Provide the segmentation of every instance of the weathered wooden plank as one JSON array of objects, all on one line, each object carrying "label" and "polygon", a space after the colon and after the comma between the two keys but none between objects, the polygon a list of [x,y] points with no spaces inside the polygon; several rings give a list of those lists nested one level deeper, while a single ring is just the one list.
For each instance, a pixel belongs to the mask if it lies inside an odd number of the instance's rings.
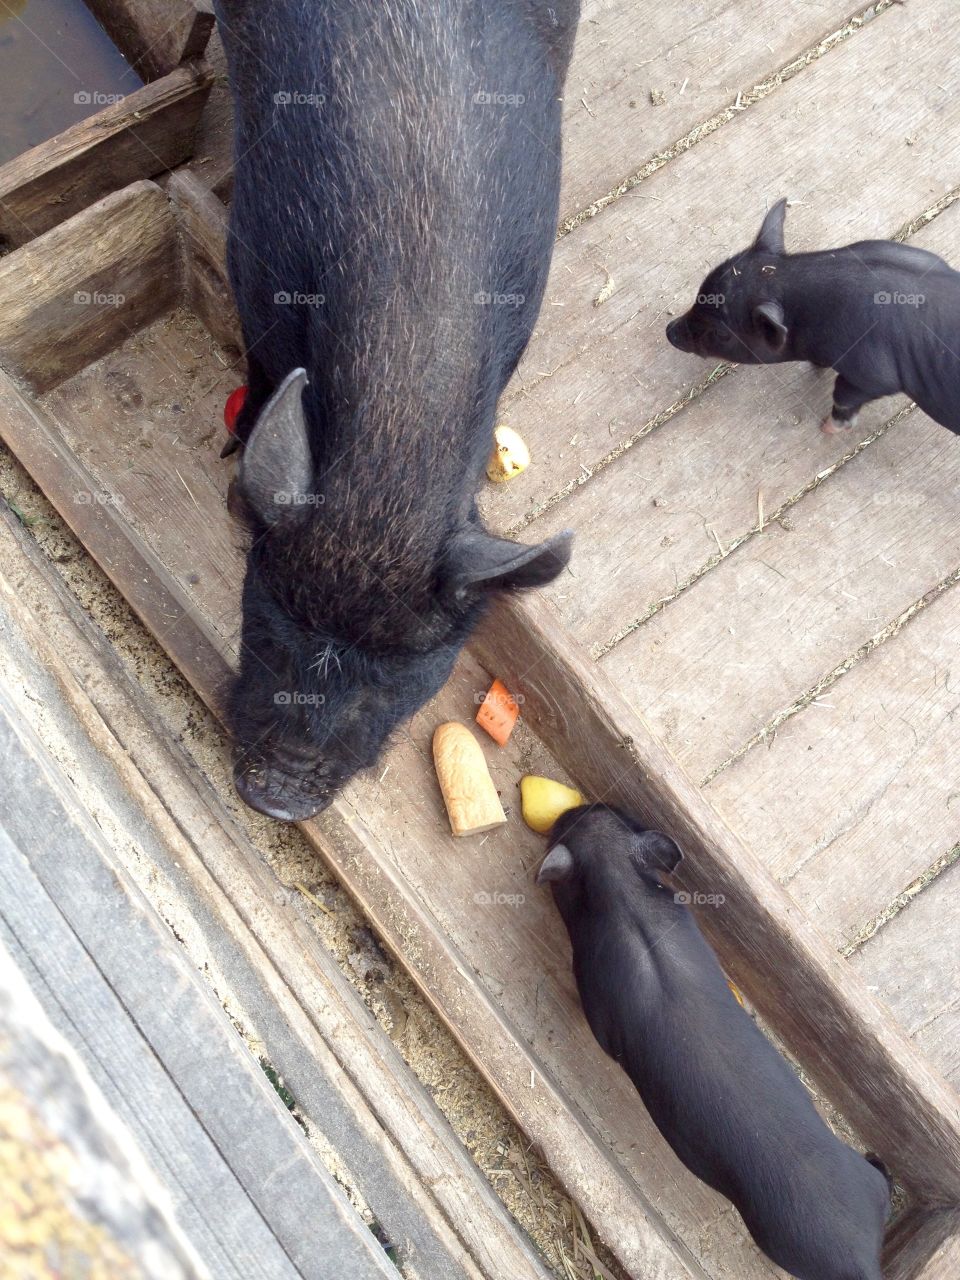
[{"label": "weathered wooden plank", "polygon": [[[501,410],[501,417],[520,431],[531,447],[534,462],[522,478],[485,494],[483,508],[496,527],[510,527],[622,445],[674,403],[682,402],[711,365],[670,348],[663,331],[670,314],[687,308],[708,268],[751,241],[767,206],[785,194],[797,202],[788,223],[791,246],[817,247],[890,234],[905,220],[933,204],[956,184],[960,170],[960,105],[950,93],[954,46],[944,35],[953,19],[952,0],[928,0],[922,5],[895,6],[841,47],[643,182],[641,186],[558,242],[539,326]],[[823,158],[835,149],[837,137],[856,137],[857,145],[844,154],[844,183],[826,182]],[[718,476],[737,464],[728,436],[722,436],[711,466]],[[799,444],[818,433],[813,405],[808,419],[792,429]],[[748,459],[766,446],[754,428],[745,426]],[[593,304],[610,273],[617,291],[599,308]],[[826,463],[818,462],[799,479],[783,477],[791,493]],[[817,444],[828,462],[845,446]],[[713,428],[704,428],[696,448],[710,448]],[[924,77],[915,76],[914,64],[923,63]],[[704,559],[700,543],[693,564]]]},{"label": "weathered wooden plank", "polygon": [[588,0],[583,4],[581,21],[566,88],[563,131],[565,161],[561,195],[562,217],[580,212],[690,130],[737,100],[738,92],[747,91],[840,25],[853,7],[834,0],[818,0],[785,9],[773,0],[723,0],[711,4],[699,0],[685,7],[681,21],[671,8],[638,4],[636,0]]},{"label": "weathered wooden plank", "polygon": [[151,182],[142,181],[110,194],[34,241],[0,258],[0,362],[6,370],[42,391],[75,373],[171,306],[178,290],[175,220],[164,193]]},{"label": "weathered wooden plank", "polygon": [[[288,1259],[148,1045],[118,1000],[104,985],[92,959],[63,920],[19,851],[6,838],[0,845],[0,882],[3,886],[0,933],[54,1025],[75,1046],[108,1103],[135,1136],[145,1156],[173,1198],[175,1214],[211,1274],[236,1280],[249,1275],[262,1280],[293,1280],[295,1274]],[[121,1089],[117,1081],[135,1082]]]},{"label": "weathered wooden plank", "polygon": [[[879,992],[931,1061],[953,1083],[960,1086],[960,1006],[956,970],[960,917],[960,865],[956,862],[926,886],[851,957],[851,963],[873,990]],[[960,804],[960,797],[955,790],[952,795],[954,811]],[[955,849],[943,853],[955,858]]]},{"label": "weathered wooden plank", "polygon": [[911,1210],[904,1214],[892,1230],[885,1247],[883,1260],[884,1274],[889,1280],[946,1280],[960,1272],[960,1215],[954,1210],[933,1211]]},{"label": "weathered wooden plank", "polygon": [[148,80],[167,74],[185,60],[199,57],[203,52],[214,26],[214,12],[208,0],[85,0],[89,7],[140,76]]},{"label": "weathered wooden plank", "polygon": [[[960,700],[957,677],[960,630],[960,587],[954,585],[799,713],[779,726],[774,741],[758,745],[710,782],[705,793],[760,854],[766,864],[836,946],[845,944],[960,838],[960,818],[956,782],[960,756],[957,716]],[[951,950],[951,976],[956,983],[955,949]]]},{"label": "weathered wooden plank", "polygon": [[[714,810],[597,667],[567,643],[542,600],[526,599],[496,610],[476,646],[481,659],[524,699],[525,718],[590,796],[620,804],[673,834],[685,851],[684,878],[690,888],[724,897],[723,911],[703,915],[702,923],[731,975],[865,1141],[887,1159],[903,1181],[936,1204],[956,1194],[954,1175],[960,1118],[957,1095],[933,1072],[883,1007],[852,974],[796,904]],[[940,1172],[931,1179],[932,1159]]]},{"label": "weathered wooden plank", "polygon": [[156,176],[190,157],[195,131],[212,83],[212,72],[202,65],[191,64],[141,88],[0,167],[0,238],[7,247],[18,247],[108,194],[138,180]]},{"label": "weathered wooden plank", "polygon": [[[627,637],[601,660],[604,668],[695,779],[707,776],[776,716],[960,566],[960,445],[954,435],[918,413],[897,425],[790,511],[787,527],[774,522]],[[844,788],[861,775],[862,762],[836,757]],[[826,726],[816,707],[810,713]]]},{"label": "weathered wooden plank", "polygon": [[[597,652],[640,623],[656,606],[758,528],[762,509],[765,522],[786,503],[791,503],[908,403],[905,397],[883,399],[867,407],[856,429],[841,439],[825,437],[814,426],[830,404],[833,375],[800,365],[740,370],[719,383],[536,523],[544,535],[568,524],[578,530],[575,561],[576,585],[564,578],[549,591],[565,626]],[[910,242],[960,261],[960,202],[945,210]],[[906,448],[920,429],[913,420],[897,431]],[[875,501],[896,504],[903,499],[885,487]],[[628,652],[633,642],[628,634],[622,645]]]},{"label": "weathered wooden plank", "polygon": [[[121,499],[117,489],[104,489],[101,482],[65,447],[59,429],[41,407],[28,400],[12,380],[0,370],[0,436],[31,474],[39,477],[54,506],[112,580],[126,583],[125,598],[140,617],[150,616],[167,641],[175,632],[181,669],[191,683],[198,682],[214,691],[220,688],[225,677],[224,661],[219,655],[217,637],[206,635],[207,622],[184,594],[184,586],[168,589],[166,572],[149,547],[142,544],[127,522],[118,519],[116,508]],[[111,410],[117,422],[123,416]]]},{"label": "weathered wooden plank", "polygon": [[242,344],[239,319],[228,282],[226,261],[227,211],[222,202],[206,188],[196,175],[185,169],[171,176],[167,189],[177,211],[184,256],[183,272],[186,304],[201,320],[215,340],[225,347],[240,351]]},{"label": "weathered wooden plank", "polygon": [[[759,1280],[770,1270],[712,1193],[687,1174],[656,1133],[618,1067],[600,1053],[580,1013],[568,965],[554,949],[561,942],[549,919],[547,895],[532,897],[517,921],[503,904],[465,917],[462,904],[485,892],[519,893],[527,902],[527,873],[540,852],[540,841],[523,827],[501,831],[483,846],[482,860],[454,857],[427,746],[436,720],[472,714],[488,679],[469,664],[461,668],[459,689],[445,691],[445,703],[423,714],[416,739],[407,738],[390,757],[390,788],[366,778],[327,816],[321,850],[403,960],[514,1116],[539,1145],[605,1239],[632,1269],[647,1269],[652,1280],[702,1275],[694,1257],[669,1234],[653,1209],[719,1259],[734,1259],[742,1280]],[[38,459],[43,484],[71,486],[53,500],[71,525],[82,510],[83,526],[100,563],[121,589],[136,596],[136,607],[175,661],[186,663],[203,696],[217,708],[227,675],[225,634],[233,634],[239,589],[237,556],[224,568],[218,551],[232,536],[222,503],[207,504],[176,535],[190,544],[192,584],[179,561],[171,574],[152,551],[138,564],[136,528],[153,543],[172,521],[151,522],[150,484],[134,493],[124,485],[130,473],[81,469],[86,490],[122,495],[122,501],[99,505],[96,521],[70,500],[76,473],[50,467],[35,433],[18,437]],[[118,416],[109,403],[92,409],[85,426],[104,468],[122,459],[116,435]],[[528,741],[522,765],[514,760],[517,743],[500,766],[505,791],[526,770],[535,744]],[[159,485],[170,468],[159,460],[172,437],[157,432],[149,473]],[[560,1045],[543,1044],[545,1023],[564,1028]],[[504,1014],[505,992],[517,1002],[521,1031]],[[537,958],[544,947],[553,955],[549,982]],[[489,975],[490,992],[466,976],[475,969]],[[582,1064],[586,1057],[593,1061],[589,1088],[584,1088]],[[470,961],[449,940],[456,937],[468,944]],[[437,863],[451,866],[448,876],[437,879]],[[554,1071],[562,1075],[562,1089],[551,1083]]]},{"label": "weathered wooden plank", "polygon": [[[115,1276],[138,1275],[150,1280],[201,1280],[209,1274],[171,1214],[168,1198],[125,1127],[110,1109],[70,1044],[53,1028],[6,947],[0,941],[0,1144],[3,1150],[4,1203],[0,1211],[0,1248],[11,1275],[41,1275],[66,1256],[72,1268],[94,1273],[105,1267]],[[0,845],[16,856],[5,833],[0,829]]]},{"label": "weathered wooden plank", "polygon": [[[0,800],[0,821],[11,842],[1,853],[5,886],[3,923],[40,972],[53,972],[71,956],[82,956],[85,982],[73,981],[70,1004],[60,995],[74,1025],[86,1014],[82,1035],[101,1072],[110,1064],[114,1097],[120,1089],[131,1110],[139,1107],[140,1081],[129,1074],[120,1085],[120,1071],[109,1052],[119,1019],[129,1023],[129,1035],[144,1039],[180,1098],[169,1110],[179,1116],[185,1103],[212,1145],[199,1170],[207,1222],[221,1231],[219,1216],[231,1212],[212,1195],[220,1179],[217,1167],[224,1160],[250,1203],[244,1213],[247,1228],[261,1219],[265,1228],[260,1274],[294,1275],[334,1280],[346,1273],[366,1278],[393,1276],[394,1270],[234,1032],[223,1010],[182,956],[174,940],[111,857],[105,842],[31,731],[16,723],[15,707],[0,688],[0,740],[7,786]],[[158,1147],[166,1145],[171,1118],[163,1105],[150,1116]],[[242,1251],[231,1256],[232,1270],[248,1263]],[[50,832],[56,832],[56,858],[51,858]]]},{"label": "weathered wooden plank", "polygon": [[282,888],[258,851],[242,836],[197,764],[158,732],[152,709],[112,648],[12,518],[0,519],[0,633],[6,663],[16,665],[21,714],[43,707],[42,724],[73,744],[72,765],[111,807],[111,844],[117,855],[137,850],[127,869],[147,895],[162,899],[165,920],[196,947],[198,934],[206,951],[190,959],[216,975],[218,994],[241,1019],[297,1101],[298,1113],[323,1132],[407,1267],[432,1280],[449,1280],[454,1274],[494,1280],[545,1280],[547,1274],[426,1090],[416,1080],[298,909],[299,895]]}]

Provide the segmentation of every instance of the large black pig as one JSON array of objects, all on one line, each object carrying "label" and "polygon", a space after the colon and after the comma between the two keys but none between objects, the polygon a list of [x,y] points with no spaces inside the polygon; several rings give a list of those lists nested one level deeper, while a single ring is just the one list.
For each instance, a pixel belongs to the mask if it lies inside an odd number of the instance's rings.
[{"label": "large black pig", "polygon": [[560,98],[579,8],[576,0],[217,0],[236,112],[236,184],[231,213],[229,265],[247,349],[249,395],[236,427],[244,448],[234,493],[250,528],[239,673],[231,698],[231,727],[237,744],[236,785],[245,802],[269,815],[294,821],[319,811],[357,770],[373,764],[390,732],[439,689],[491,593],[543,585],[559,574],[569,558],[570,534],[528,547],[489,535],[479,520],[474,498],[490,451],[496,401],[528,342],[542,299],[556,226],[560,161]]}]

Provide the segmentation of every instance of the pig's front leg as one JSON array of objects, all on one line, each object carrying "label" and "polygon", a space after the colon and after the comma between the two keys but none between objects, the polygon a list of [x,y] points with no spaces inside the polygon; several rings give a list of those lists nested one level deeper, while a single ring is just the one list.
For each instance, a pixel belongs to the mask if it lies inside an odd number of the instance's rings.
[{"label": "pig's front leg", "polygon": [[821,424],[821,431],[827,435],[837,434],[854,426],[861,407],[878,396],[873,392],[864,391],[851,383],[842,375],[838,375],[834,386],[832,411]]}]

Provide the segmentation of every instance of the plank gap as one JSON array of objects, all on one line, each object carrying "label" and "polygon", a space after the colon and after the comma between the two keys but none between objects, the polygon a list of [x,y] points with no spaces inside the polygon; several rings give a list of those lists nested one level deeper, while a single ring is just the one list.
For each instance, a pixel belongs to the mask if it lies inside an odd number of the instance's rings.
[{"label": "plank gap", "polygon": [[870,637],[845,659],[824,675],[801,695],[768,720],[764,726],[706,775],[699,784],[704,789],[721,774],[759,744],[768,740],[782,724],[801,712],[884,643],[893,638],[918,614],[960,581],[960,565],[948,575],[911,604],[877,633]]},{"label": "plank gap", "polygon": [[937,860],[924,872],[912,881],[881,911],[865,924],[848,944],[840,948],[840,953],[846,958],[852,956],[887,925],[925,889],[936,881],[939,876],[960,860],[960,841]]},{"label": "plank gap", "polygon": [[848,18],[841,27],[828,34],[783,65],[770,76],[745,92],[739,90],[734,101],[714,115],[696,125],[671,145],[657,152],[640,167],[590,204],[564,220],[558,230],[558,239],[566,236],[638,187],[644,180],[748,109],[763,100],[806,68],[832,50],[844,44],[865,25],[895,5],[903,4],[903,0],[880,0]]}]

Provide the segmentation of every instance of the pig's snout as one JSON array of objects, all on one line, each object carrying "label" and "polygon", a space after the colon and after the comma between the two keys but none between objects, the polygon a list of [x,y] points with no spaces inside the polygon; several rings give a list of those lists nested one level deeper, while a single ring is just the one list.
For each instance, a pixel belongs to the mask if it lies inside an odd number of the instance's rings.
[{"label": "pig's snout", "polygon": [[679,317],[668,324],[666,328],[666,335],[670,343],[676,348],[687,353],[694,353],[689,337],[685,317]]},{"label": "pig's snout", "polygon": [[331,803],[333,791],[325,787],[318,789],[309,782],[313,780],[300,779],[295,774],[269,764],[251,764],[240,760],[234,768],[234,784],[241,799],[250,807],[268,817],[287,822],[303,821],[319,813]]}]

